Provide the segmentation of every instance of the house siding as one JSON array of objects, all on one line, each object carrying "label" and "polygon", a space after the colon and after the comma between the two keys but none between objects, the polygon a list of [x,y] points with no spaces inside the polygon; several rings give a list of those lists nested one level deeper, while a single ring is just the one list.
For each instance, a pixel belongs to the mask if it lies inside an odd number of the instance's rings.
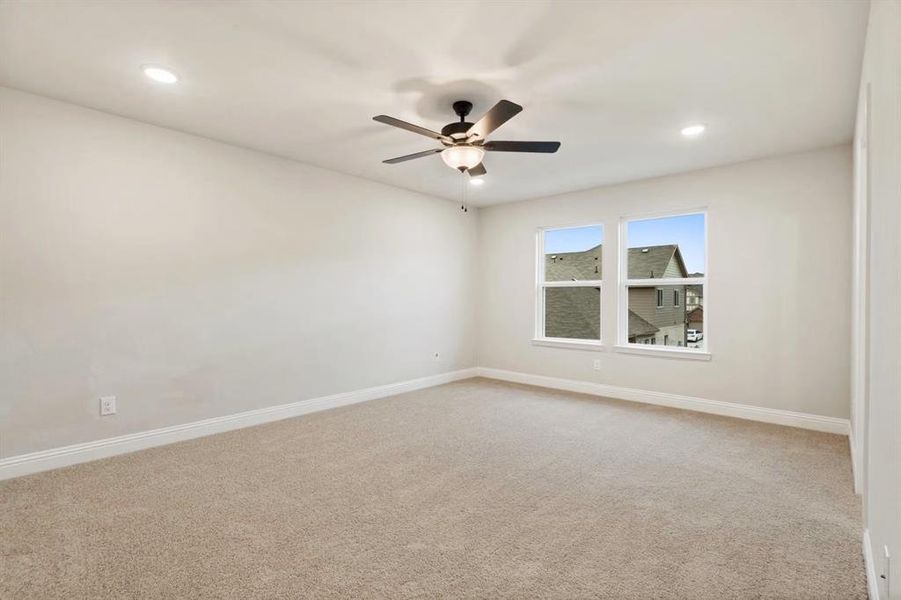
[{"label": "house siding", "polygon": [[[685,344],[685,306],[684,301],[680,302],[680,306],[674,306],[673,290],[679,290],[680,297],[684,299],[684,286],[660,286],[658,287],[633,287],[629,289],[629,309],[662,330],[653,336],[645,337],[657,337],[657,344],[663,344],[663,335],[669,335],[669,345]],[[663,290],[663,307],[657,308],[657,289]]]},{"label": "house siding", "polygon": [[685,273],[680,269],[678,264],[675,260],[671,260],[668,265],[664,273],[664,278],[680,278],[685,277]]},{"label": "house siding", "polygon": [[685,289],[685,302],[687,311],[690,311],[703,305],[703,286],[699,285],[688,285]]},{"label": "house siding", "polygon": [[655,288],[645,287],[638,288],[634,287],[629,289],[628,300],[629,298],[629,304],[628,308],[653,325],[660,326],[655,322],[656,316],[656,293]]}]

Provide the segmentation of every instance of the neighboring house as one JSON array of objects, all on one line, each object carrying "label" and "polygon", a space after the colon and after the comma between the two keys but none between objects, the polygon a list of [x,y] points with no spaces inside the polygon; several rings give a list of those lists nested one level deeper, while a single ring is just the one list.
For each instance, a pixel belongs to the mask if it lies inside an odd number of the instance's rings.
[{"label": "neighboring house", "polygon": [[[686,311],[690,312],[695,309],[703,306],[703,286],[699,285],[687,285],[685,289],[686,299]],[[699,277],[703,274],[694,273],[689,276],[692,277]]]},{"label": "neighboring house", "polygon": [[686,317],[687,329],[691,329],[703,332],[704,330],[704,315],[702,307],[698,307],[688,313]]},{"label": "neighboring house", "polygon": [[[652,286],[630,287],[628,295],[629,305],[629,326],[628,342],[675,346],[685,346],[686,339],[685,314],[685,285],[677,286]],[[666,245],[634,248],[628,248],[628,279],[681,278],[689,276],[677,244]],[[654,327],[657,331],[651,331],[642,325],[641,321]]]},{"label": "neighboring house", "polygon": [[[701,296],[701,286],[643,286],[629,288],[628,342],[677,346],[685,346],[687,287],[697,288],[696,295]],[[598,339],[600,300],[597,288],[548,288],[545,297],[545,336],[552,337],[588,339]],[[677,244],[629,249],[629,279],[649,279],[667,277],[689,277]],[[550,254],[545,256],[545,277],[547,281],[569,281],[602,279],[602,246],[598,245],[586,251]]]}]

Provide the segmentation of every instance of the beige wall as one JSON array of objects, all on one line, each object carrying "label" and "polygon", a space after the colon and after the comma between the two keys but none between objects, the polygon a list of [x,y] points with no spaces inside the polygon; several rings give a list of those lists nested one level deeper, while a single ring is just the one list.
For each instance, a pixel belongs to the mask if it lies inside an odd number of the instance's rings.
[{"label": "beige wall", "polygon": [[[838,417],[848,417],[848,336],[850,149],[845,146],[462,213],[451,203],[0,87],[0,284],[0,457],[133,432],[473,366],[476,346],[475,311],[479,305],[479,365]],[[617,218],[650,211],[709,208],[710,250],[706,341],[714,360],[702,362],[532,346],[534,307],[534,237],[537,227],[604,222],[606,248],[615,248]],[[608,344],[614,342],[616,252],[604,252],[602,334]],[[97,397],[116,394],[120,413],[111,419],[98,417]],[[602,359],[601,371],[591,369],[594,358]]]},{"label": "beige wall", "polygon": [[[481,366],[843,418],[849,417],[849,311],[851,207],[851,151],[848,145],[483,209],[480,215],[479,362]],[[705,340],[714,357],[708,362],[533,346],[535,233],[538,227],[602,222],[605,226],[604,248],[617,248],[617,224],[620,216],[667,210],[693,209],[708,206],[709,250],[709,283],[705,299]],[[616,252],[603,252],[605,283],[602,294],[602,336],[609,345],[615,341]],[[601,371],[593,371],[593,359],[601,359]]]},{"label": "beige wall", "polygon": [[[865,351],[854,354],[862,360],[862,371],[856,391],[855,432],[858,436],[858,466],[863,469],[862,478],[866,526],[869,531],[871,556],[881,600],[901,600],[901,351],[897,342],[901,337],[901,204],[901,2],[876,0],[871,5],[862,78],[856,144],[859,162],[856,174],[859,184],[855,207],[866,209],[862,214],[870,229],[863,228],[860,240],[870,255],[863,265],[856,265],[857,275],[864,275],[861,307],[869,319],[856,332],[855,345],[862,344]],[[892,554],[892,573],[885,573],[885,546]],[[888,580],[880,579],[881,574],[889,575]],[[891,584],[891,596],[887,591],[889,580]]]},{"label": "beige wall", "polygon": [[[474,366],[474,273],[478,211],[464,214],[452,203],[0,87],[0,284],[0,458],[24,453]],[[97,398],[105,394],[118,396],[118,416],[99,418]]]}]

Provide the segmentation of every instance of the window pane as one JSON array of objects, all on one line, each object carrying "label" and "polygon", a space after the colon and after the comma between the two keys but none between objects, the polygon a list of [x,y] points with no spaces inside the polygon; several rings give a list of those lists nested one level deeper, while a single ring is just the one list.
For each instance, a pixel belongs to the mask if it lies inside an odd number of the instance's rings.
[{"label": "window pane", "polygon": [[601,257],[603,234],[601,226],[591,226],[574,228],[545,230],[544,235],[545,281],[578,281],[602,279]]},{"label": "window pane", "polygon": [[654,219],[629,221],[627,231],[628,263],[628,279],[643,279],[669,277],[679,278],[704,276],[705,254],[705,217],[702,213]]},{"label": "window pane", "polygon": [[600,289],[595,287],[550,287],[545,289],[545,337],[596,340],[600,340]]},{"label": "window pane", "polygon": [[[645,286],[629,286],[628,291],[628,343],[663,345],[675,347],[704,348],[703,285],[684,285],[655,287]],[[685,302],[676,303],[677,291],[679,299],[685,298]]]},{"label": "window pane", "polygon": [[705,333],[704,302],[704,286],[700,285],[687,285],[685,289],[686,331],[686,346],[690,348],[704,349],[706,346]]}]

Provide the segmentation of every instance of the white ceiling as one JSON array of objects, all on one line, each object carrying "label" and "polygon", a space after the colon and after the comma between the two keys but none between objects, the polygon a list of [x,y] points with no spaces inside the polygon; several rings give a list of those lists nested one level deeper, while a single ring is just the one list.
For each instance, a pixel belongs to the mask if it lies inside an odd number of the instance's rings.
[{"label": "white ceiling", "polygon": [[[525,110],[492,135],[491,139],[561,140],[562,148],[556,155],[494,153],[486,156],[486,185],[471,190],[472,204],[483,205],[547,195],[843,142],[851,139],[868,5],[863,1],[705,2],[376,2],[238,2],[74,1],[0,3],[0,84],[443,197],[459,199],[459,176],[435,156],[390,166],[380,160],[431,148],[431,140],[371,121],[373,115],[386,114],[436,129],[453,120],[452,100],[471,99],[476,118],[502,97],[523,105]],[[170,67],[182,78],[176,86],[159,85],[144,78],[138,67],[149,62]],[[698,121],[708,124],[708,133],[694,141],[680,137],[681,126]]]}]

